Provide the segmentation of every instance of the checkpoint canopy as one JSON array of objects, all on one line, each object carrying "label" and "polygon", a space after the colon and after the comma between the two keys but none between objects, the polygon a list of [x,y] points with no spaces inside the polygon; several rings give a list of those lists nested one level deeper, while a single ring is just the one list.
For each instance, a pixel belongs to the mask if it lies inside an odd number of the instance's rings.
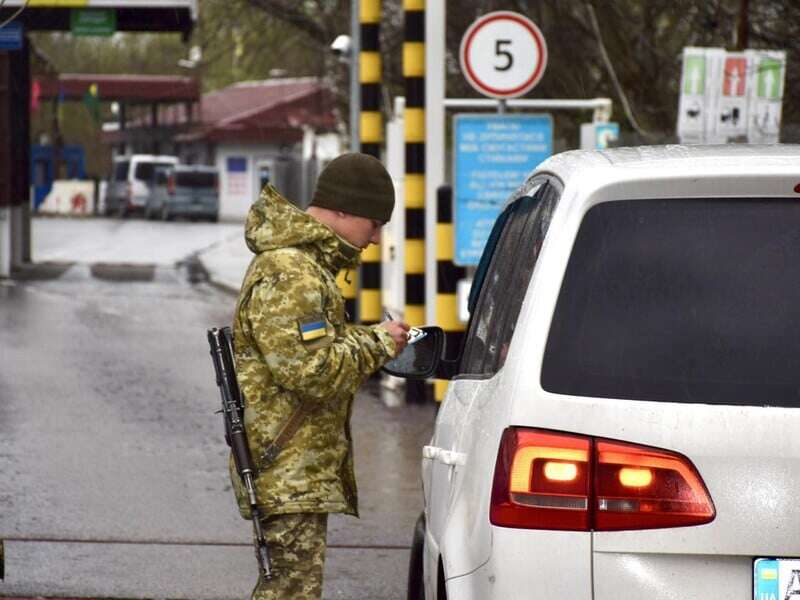
[{"label": "checkpoint canopy", "polygon": [[156,32],[181,32],[187,39],[197,19],[198,0],[5,0],[0,7],[0,21],[4,21],[15,15],[20,8],[25,7],[14,19],[15,23],[21,24],[25,31],[71,31],[76,35],[110,35],[117,31]]}]

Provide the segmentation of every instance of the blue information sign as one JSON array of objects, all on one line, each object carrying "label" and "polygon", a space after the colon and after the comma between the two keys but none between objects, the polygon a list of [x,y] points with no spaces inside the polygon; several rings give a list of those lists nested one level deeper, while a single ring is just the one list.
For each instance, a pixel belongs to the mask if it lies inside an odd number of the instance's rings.
[{"label": "blue information sign", "polygon": [[597,149],[604,149],[608,148],[611,142],[616,142],[619,138],[619,123],[613,122],[607,123],[599,123],[595,124],[595,141]]},{"label": "blue information sign", "polygon": [[454,193],[455,263],[462,266],[477,265],[495,220],[510,194],[520,186],[535,167],[552,154],[552,118],[548,115],[503,115],[465,114],[455,116],[454,137]]},{"label": "blue information sign", "polygon": [[11,22],[0,28],[0,50],[19,50],[22,48],[23,32],[22,24],[18,22]]}]

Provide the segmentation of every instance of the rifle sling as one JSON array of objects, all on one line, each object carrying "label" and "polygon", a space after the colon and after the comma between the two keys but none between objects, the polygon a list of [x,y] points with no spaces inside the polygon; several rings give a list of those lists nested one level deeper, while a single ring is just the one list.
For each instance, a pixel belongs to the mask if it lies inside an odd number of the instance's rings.
[{"label": "rifle sling", "polygon": [[307,400],[303,400],[283,426],[273,441],[267,447],[262,456],[262,462],[264,467],[269,466],[276,458],[285,445],[294,435],[300,427],[305,417],[311,409],[311,401]]}]

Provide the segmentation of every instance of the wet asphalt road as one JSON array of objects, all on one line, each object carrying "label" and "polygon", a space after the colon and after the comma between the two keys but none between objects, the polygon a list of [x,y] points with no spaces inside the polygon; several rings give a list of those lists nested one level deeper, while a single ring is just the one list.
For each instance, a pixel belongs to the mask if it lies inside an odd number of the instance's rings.
[{"label": "wet asphalt road", "polygon": [[[50,264],[27,273],[28,281],[0,282],[0,539],[5,539],[5,580],[0,582],[0,597],[247,599],[255,579],[255,561],[249,541],[250,523],[239,519],[227,479],[227,454],[220,416],[215,414],[219,400],[210,367],[205,328],[230,322],[234,299],[203,281],[202,273],[185,264],[126,265]],[[324,599],[384,599],[404,597],[408,549],[414,522],[422,506],[419,478],[420,447],[430,439],[435,410],[432,405],[388,407],[379,400],[375,384],[357,397],[353,425],[362,519],[334,515],[330,521]]]}]

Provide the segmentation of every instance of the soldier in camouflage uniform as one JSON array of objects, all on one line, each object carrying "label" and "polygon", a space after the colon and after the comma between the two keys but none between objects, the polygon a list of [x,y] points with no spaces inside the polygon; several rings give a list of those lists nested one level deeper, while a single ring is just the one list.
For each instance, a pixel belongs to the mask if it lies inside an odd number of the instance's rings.
[{"label": "soldier in camouflage uniform", "polygon": [[[371,327],[346,324],[343,298],[335,279],[340,269],[356,269],[363,249],[379,240],[380,227],[389,220],[394,204],[394,189],[388,173],[377,159],[364,154],[345,154],[332,161],[319,177],[311,207],[303,213],[268,184],[250,211],[246,222],[245,241],[255,255],[244,278],[235,315],[234,336],[238,381],[246,402],[244,419],[251,450],[259,471],[256,486],[275,577],[268,581],[258,581],[252,600],[320,598],[326,539],[327,514],[334,512],[357,515],[357,496],[353,465],[350,417],[354,394],[366,378],[405,347],[408,325],[391,320]],[[302,403],[310,410],[298,428],[269,465],[260,456]],[[250,517],[240,480],[232,468],[232,476],[242,517]]]}]

